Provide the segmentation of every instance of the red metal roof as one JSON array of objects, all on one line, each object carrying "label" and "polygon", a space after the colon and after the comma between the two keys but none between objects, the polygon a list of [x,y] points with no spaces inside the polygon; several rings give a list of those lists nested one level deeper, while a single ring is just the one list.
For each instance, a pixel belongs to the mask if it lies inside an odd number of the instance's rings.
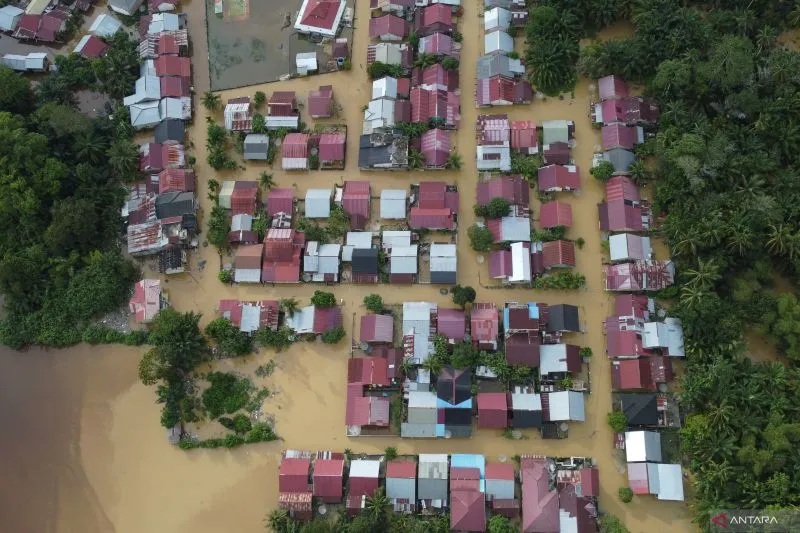
[{"label": "red metal roof", "polygon": [[[458,71],[448,70],[443,67],[440,63],[436,63],[425,68],[419,75],[421,79],[418,82],[418,84],[428,86],[429,89],[445,90],[449,92],[458,90],[459,86],[459,82]],[[418,72],[417,68],[414,72]]]},{"label": "red metal roof", "polygon": [[577,167],[569,167],[553,164],[538,169],[538,186],[541,191],[572,190],[580,190],[580,178]]},{"label": "red metal roof", "polygon": [[628,479],[630,488],[633,490],[634,494],[649,494],[649,487],[648,478],[647,463],[628,463],[627,467],[628,469]]},{"label": "red metal roof", "polygon": [[445,166],[449,157],[451,146],[449,134],[445,131],[440,129],[433,129],[428,131],[421,136],[421,150],[424,155],[428,166],[441,167]]},{"label": "red metal roof", "polygon": [[425,38],[421,39],[421,48],[420,53],[439,55],[449,55],[453,54],[453,46],[451,37],[443,33],[437,32]]},{"label": "red metal roof", "polygon": [[155,59],[155,67],[157,76],[176,76],[190,78],[191,76],[191,62],[190,58],[164,55]]},{"label": "red metal roof", "polygon": [[364,477],[348,477],[349,493],[349,497],[365,495],[372,496],[379,487],[379,477],[372,478]]},{"label": "red metal roof", "polygon": [[483,493],[479,491],[459,490],[451,490],[451,514],[450,518],[451,530],[457,531],[482,532],[486,531],[486,517],[485,498]]},{"label": "red metal roof", "polygon": [[314,464],[313,483],[313,496],[322,498],[327,503],[333,503],[340,502],[342,498],[344,461],[343,459],[317,459]]},{"label": "red metal roof", "polygon": [[319,150],[319,160],[325,162],[344,161],[345,157],[346,133],[325,133],[320,135]]},{"label": "red metal roof", "polygon": [[549,475],[545,459],[523,457],[521,463],[523,517],[522,524],[522,533],[558,532],[560,528],[559,523],[559,510],[558,493],[549,490]]},{"label": "red metal roof", "polygon": [[352,358],[348,359],[348,384],[358,383],[364,386],[387,386],[391,383],[388,378],[388,363],[387,359],[380,357],[364,357],[360,358]]},{"label": "red metal roof", "polygon": [[389,424],[389,399],[387,398],[372,396],[363,396],[364,392],[363,385],[357,383],[347,385],[347,391],[345,421],[346,425],[351,426],[360,426],[387,427]]},{"label": "red metal roof", "polygon": [[397,93],[398,97],[408,98],[410,94],[411,84],[411,80],[408,78],[401,78],[397,80]]},{"label": "red metal roof", "polygon": [[628,176],[614,176],[606,182],[606,198],[608,202],[612,202],[616,200],[625,200],[635,202],[641,201],[641,197],[639,188]]},{"label": "red metal roof", "polygon": [[185,169],[167,169],[159,172],[159,194],[162,194],[173,191],[195,191],[195,179],[193,171]]},{"label": "red metal roof", "polygon": [[342,199],[342,206],[346,212],[350,215],[351,229],[359,229],[363,228],[370,217],[370,181],[345,181]]},{"label": "red metal roof", "polygon": [[417,471],[417,465],[415,461],[401,460],[393,460],[386,463],[386,478],[392,478],[415,479]]},{"label": "red metal roof", "polygon": [[623,357],[631,357],[641,355],[648,355],[652,352],[642,346],[642,335],[634,329],[621,330],[620,320],[615,317],[608,317],[604,323],[604,327],[607,338],[607,350],[608,356],[612,358]]},{"label": "red metal roof", "polygon": [[361,342],[380,343],[391,343],[393,340],[393,318],[389,315],[383,315],[372,314],[361,317],[360,338]]},{"label": "red metal roof", "polygon": [[505,428],[508,424],[508,412],[507,397],[506,393],[496,392],[488,392],[484,393],[478,393],[477,397],[478,413],[478,426],[482,428]]},{"label": "red metal roof", "polygon": [[513,464],[509,463],[486,463],[485,468],[485,480],[509,480],[513,481],[515,478],[515,469]]},{"label": "red metal roof", "polygon": [[232,193],[231,198],[231,212],[232,216],[240,214],[248,214],[253,215],[256,210],[258,188],[236,187]]},{"label": "red metal roof", "polygon": [[452,20],[452,10],[450,6],[442,4],[434,4],[417,11],[417,26],[424,29],[427,28],[445,29],[453,27]]},{"label": "red metal roof", "polygon": [[384,36],[389,36],[396,37],[398,41],[408,34],[409,25],[407,21],[393,14],[387,14],[382,16],[370,19],[369,24],[369,36],[373,39],[380,38]]},{"label": "red metal roof", "polygon": [[511,121],[511,147],[518,150],[525,150],[538,146],[538,134],[535,121],[519,120],[517,121]]},{"label": "red metal roof", "polygon": [[449,339],[457,341],[462,341],[466,333],[465,318],[464,311],[460,309],[448,308],[438,308],[438,326],[437,333]]},{"label": "red metal roof", "polygon": [[291,214],[293,211],[293,188],[272,188],[267,195],[267,214],[271,217],[275,216],[277,213],[282,212]]},{"label": "red metal roof", "polygon": [[[656,122],[660,116],[659,107],[653,102],[640,96],[629,96],[620,100],[622,107],[622,117],[625,122],[629,123],[633,123],[641,121],[652,122]],[[604,115],[604,121],[608,123]]]},{"label": "red metal roof", "polygon": [[409,226],[412,229],[428,228],[429,229],[444,229],[451,230],[455,228],[455,224],[451,210],[447,208],[435,209],[425,209],[417,207],[413,207],[410,211]]},{"label": "red metal roof", "polygon": [[588,467],[580,469],[580,477],[582,488],[582,494],[585,496],[599,496],[600,489],[599,480],[599,473],[596,467]]},{"label": "red metal roof", "polygon": [[543,146],[543,151],[544,161],[548,164],[554,164],[565,165],[569,164],[570,158],[570,151],[569,144],[565,142],[556,142]]},{"label": "red metal roof", "polygon": [[190,95],[189,84],[186,78],[174,76],[160,77],[161,96],[162,98],[167,97],[185,97]]},{"label": "red metal roof", "polygon": [[616,360],[612,362],[612,385],[615,390],[656,390],[656,385],[651,376],[650,357],[641,357],[636,359]]},{"label": "red metal roof", "polygon": [[180,47],[177,36],[169,33],[162,33],[157,36],[157,44],[156,48],[159,55],[176,55],[180,53]]},{"label": "red metal roof", "polygon": [[315,307],[313,331],[314,334],[321,334],[327,331],[341,326],[343,322],[341,308],[335,306],[330,308],[323,308]]},{"label": "red metal roof", "polygon": [[294,91],[275,91],[270,98],[268,102],[269,116],[292,116],[296,115],[296,97]]},{"label": "red metal roof", "polygon": [[598,79],[598,91],[601,101],[612,99],[625,97],[629,95],[628,87],[625,81],[618,76],[611,75]]},{"label": "red metal roof", "polygon": [[21,15],[16,29],[14,34],[26,38],[32,38],[36,36],[42,21],[42,15],[36,15],[24,14]]},{"label": "red metal roof", "polygon": [[308,154],[308,147],[309,135],[298,133],[289,133],[284,139],[282,145],[282,156],[285,158],[307,158]]},{"label": "red metal roof", "polygon": [[506,199],[510,204],[519,206],[528,207],[530,200],[530,188],[527,182],[519,176],[501,176],[492,178],[488,181],[478,183],[476,191],[477,203],[480,205],[486,205],[493,199],[498,197]]},{"label": "red metal roof", "polygon": [[540,347],[541,341],[538,332],[529,332],[525,333],[516,333],[507,337],[505,341],[505,353],[508,363],[514,365],[523,365],[531,367],[538,367],[540,360]]},{"label": "red metal roof", "polygon": [[607,231],[643,231],[645,228],[643,218],[647,212],[639,206],[634,206],[621,199],[599,204],[600,228]]},{"label": "red metal roof", "polygon": [[478,120],[476,137],[480,145],[500,145],[510,140],[510,123],[507,115],[479,115]]},{"label": "red metal roof", "polygon": [[330,86],[320,86],[318,90],[309,91],[308,100],[308,105],[309,113],[312,118],[326,118],[332,116],[333,94],[333,88]]},{"label": "red metal roof", "polygon": [[572,223],[572,209],[569,203],[554,201],[550,201],[541,205],[540,212],[540,225],[544,228],[552,228],[558,226],[570,227]]},{"label": "red metal roof", "polygon": [[[99,58],[105,53],[108,48],[108,45],[95,35],[90,35],[80,52],[80,55],[89,58]],[[162,97],[164,96],[162,90]]]},{"label": "red metal roof", "polygon": [[473,306],[470,318],[471,322],[471,334],[473,341],[496,341],[499,329],[499,316],[497,308],[493,303],[475,303]]},{"label": "red metal roof", "polygon": [[327,30],[332,30],[342,0],[308,0],[305,11],[298,16],[302,25],[315,27]]},{"label": "red metal roof", "polygon": [[560,267],[574,267],[576,263],[575,256],[575,247],[574,242],[563,240],[543,242],[542,249],[545,268]]},{"label": "red metal roof", "polygon": [[437,181],[425,181],[419,183],[419,194],[418,207],[426,209],[437,209],[445,207],[445,193],[447,186],[445,182]]},{"label": "red metal roof", "polygon": [[284,457],[281,462],[279,476],[279,492],[303,492],[308,491],[308,480],[310,471],[311,463],[310,459],[296,458],[288,458]]},{"label": "red metal roof", "polygon": [[608,150],[619,147],[632,150],[637,143],[637,132],[636,127],[631,127],[619,123],[603,126],[601,132],[603,149]]},{"label": "red metal roof", "polygon": [[489,271],[492,278],[503,278],[511,276],[512,272],[512,253],[508,250],[500,250],[492,252],[490,259]]},{"label": "red metal roof", "polygon": [[625,294],[615,295],[615,315],[620,317],[633,316],[645,319],[649,317],[648,304],[648,297],[644,295]]}]

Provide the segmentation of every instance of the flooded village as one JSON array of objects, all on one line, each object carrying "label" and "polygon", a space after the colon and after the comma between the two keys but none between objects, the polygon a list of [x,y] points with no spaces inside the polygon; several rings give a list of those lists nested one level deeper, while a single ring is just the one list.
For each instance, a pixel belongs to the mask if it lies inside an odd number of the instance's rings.
[{"label": "flooded village", "polygon": [[[25,358],[4,350],[0,397],[13,405],[20,394],[35,394],[36,418],[13,409],[1,417],[20,437],[2,445],[16,483],[2,489],[0,514],[11,517],[11,531],[169,532],[263,531],[265,515],[279,507],[298,520],[339,513],[357,517],[380,486],[395,513],[448,514],[452,531],[482,531],[493,514],[509,517],[525,532],[594,531],[600,515],[612,513],[632,532],[693,531],[676,437],[682,416],[673,394],[684,356],[681,326],[647,294],[671,285],[675,274],[648,203],[649,191],[630,178],[635,148],[653,132],[658,111],[620,78],[580,80],[573,93],[554,98],[534,93],[519,57],[524,43],[525,6],[513,1],[287,0],[274,1],[147,2],[149,11],[130,31],[140,39],[141,77],[125,100],[141,149],[145,181],[132,187],[124,208],[129,252],[144,269],[130,306],[132,328],[145,327],[162,307],[202,313],[202,326],[221,316],[245,333],[291,331],[291,346],[203,364],[197,373],[233,372],[265,391],[251,415],[272,424],[280,440],[228,449],[182,450],[165,439],[154,388],[141,384],[136,372],[143,350],[116,345],[81,345],[62,351],[31,349]],[[231,132],[230,168],[211,168],[209,123]],[[171,441],[213,439],[224,433],[215,420],[199,420],[174,428]],[[210,241],[214,213],[224,213],[226,244],[221,254]],[[131,16],[112,6],[134,3],[110,0],[111,12],[97,5],[89,18]],[[208,90],[219,94],[219,106],[203,106]],[[602,39],[630,31],[621,25],[599,35]],[[621,500],[625,486],[634,494],[629,504]]]}]

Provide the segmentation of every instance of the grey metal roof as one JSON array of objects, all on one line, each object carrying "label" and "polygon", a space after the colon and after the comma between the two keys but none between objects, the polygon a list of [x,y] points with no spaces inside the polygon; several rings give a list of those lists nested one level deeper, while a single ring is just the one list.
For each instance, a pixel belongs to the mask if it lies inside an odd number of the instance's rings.
[{"label": "grey metal roof", "polygon": [[393,247],[390,259],[390,274],[417,274],[417,257],[418,245],[411,245],[413,246]]},{"label": "grey metal roof", "polygon": [[385,219],[406,219],[406,205],[407,191],[404,189],[385,189],[381,191],[380,202],[380,218]]},{"label": "grey metal roof", "polygon": [[194,213],[194,192],[180,192],[176,191],[159,195],[156,199],[156,216],[160,219],[175,217]]},{"label": "grey metal roof", "polygon": [[244,150],[243,157],[247,160],[266,160],[267,158],[269,146],[269,137],[264,134],[249,134],[245,137],[244,144]]},{"label": "grey metal roof", "polygon": [[339,259],[341,251],[341,244],[324,244],[319,247],[319,262],[318,273],[323,274],[339,274]]},{"label": "grey metal roof", "polygon": [[386,496],[391,499],[407,499],[413,502],[416,500],[416,479],[398,478],[394,478],[386,477]]},{"label": "grey metal roof", "polygon": [[177,119],[165,119],[158,124],[155,129],[155,143],[162,144],[172,141],[179,143],[183,143],[185,135],[185,130],[184,121]]},{"label": "grey metal roof", "polygon": [[231,222],[231,231],[248,231],[252,230],[252,226],[253,216],[249,214],[237,214],[232,217]]},{"label": "grey metal roof", "polygon": [[531,232],[530,219],[523,217],[503,217],[501,220],[501,237],[503,241],[522,242],[529,242],[531,239]]},{"label": "grey metal roof", "polygon": [[253,304],[245,303],[242,307],[242,313],[240,326],[240,330],[244,332],[252,332],[258,330],[260,322],[261,310],[259,306]]},{"label": "grey metal roof", "polygon": [[328,218],[330,215],[330,205],[332,194],[332,189],[308,189],[305,199],[305,215],[309,218]]},{"label": "grey metal roof", "polygon": [[431,245],[430,254],[430,264],[431,282],[436,283],[456,283],[457,264],[456,247],[454,244],[439,244],[435,243]]},{"label": "grey metal roof", "polygon": [[[401,426],[401,438],[431,438],[436,437],[436,424],[416,424],[403,422]],[[442,499],[446,498],[447,492],[446,480],[425,480],[427,483],[425,489],[425,494],[435,494],[434,498],[424,498],[427,499]],[[424,487],[420,483],[420,493],[421,495]],[[430,487],[427,484],[435,484]]]},{"label": "grey metal roof", "polygon": [[621,173],[627,172],[631,164],[635,161],[635,157],[632,151],[620,148],[615,148],[603,153],[603,159],[612,163],[616,172]]},{"label": "grey metal roof", "polygon": [[431,283],[438,284],[457,284],[457,275],[455,271],[434,271],[432,270],[430,274],[430,279]]},{"label": "grey metal roof", "polygon": [[548,120],[542,122],[543,138],[543,144],[547,145],[557,142],[569,143],[569,121],[563,120]]}]

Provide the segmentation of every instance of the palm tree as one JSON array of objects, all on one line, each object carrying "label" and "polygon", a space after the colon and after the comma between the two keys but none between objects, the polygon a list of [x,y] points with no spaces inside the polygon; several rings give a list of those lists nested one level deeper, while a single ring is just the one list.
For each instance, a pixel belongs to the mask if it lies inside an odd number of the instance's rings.
[{"label": "palm tree", "polygon": [[387,515],[390,507],[389,499],[386,497],[384,489],[380,487],[372,496],[368,496],[366,500],[366,508],[369,515],[375,523],[379,523],[383,521]]},{"label": "palm tree", "polygon": [[422,368],[428,371],[432,374],[439,374],[441,371],[443,366],[441,362],[437,357],[431,356],[422,364]]},{"label": "palm tree", "polygon": [[680,303],[688,309],[693,309],[698,307],[709,295],[708,291],[694,286],[687,285],[682,287],[680,295]]},{"label": "palm tree", "polygon": [[133,143],[121,139],[114,142],[107,151],[108,161],[109,168],[115,173],[124,181],[133,181],[138,173],[139,152],[137,148]]},{"label": "palm tree", "polygon": [[274,187],[275,183],[272,174],[265,171],[260,174],[260,183],[263,190],[268,190]]},{"label": "palm tree", "polygon": [[752,231],[747,225],[736,225],[728,239],[728,249],[735,252],[740,256],[744,256],[746,252],[752,245],[753,235]]},{"label": "palm tree", "polygon": [[695,256],[697,253],[697,246],[702,243],[702,241],[696,231],[692,230],[691,231],[677,236],[673,249],[676,255],[682,255]]},{"label": "palm tree", "polygon": [[436,63],[436,57],[433,55],[424,53],[420,53],[417,59],[414,64],[415,67],[423,68],[423,69],[427,67]]},{"label": "palm tree", "polygon": [[629,170],[632,179],[636,184],[641,185],[645,183],[650,177],[650,171],[649,169],[642,160],[637,160],[630,165]]},{"label": "palm tree", "polygon": [[80,134],[76,137],[74,146],[79,159],[90,163],[96,165],[105,159],[108,146],[103,138],[90,132],[85,132]]},{"label": "palm tree", "polygon": [[445,166],[448,169],[460,170],[462,165],[462,160],[461,156],[456,152],[452,152],[449,156]]},{"label": "palm tree", "polygon": [[686,273],[689,278],[687,285],[705,290],[711,289],[720,277],[720,268],[712,258],[706,261],[698,257],[698,266],[692,269],[688,269]]},{"label": "palm tree", "polygon": [[296,299],[292,298],[280,299],[280,305],[281,309],[283,309],[285,313],[289,314],[293,314],[299,307],[299,303]]},{"label": "palm tree", "polygon": [[769,226],[769,237],[766,243],[767,249],[771,252],[780,255],[785,255],[792,239],[791,230],[783,224],[774,225],[773,224]]},{"label": "palm tree", "polygon": [[423,153],[417,149],[411,148],[408,155],[408,165],[409,169],[418,169],[422,167],[425,163],[425,158]]},{"label": "palm tree", "polygon": [[210,91],[205,91],[202,96],[201,102],[204,108],[209,111],[217,111],[221,106],[221,97],[217,94]]},{"label": "palm tree", "polygon": [[265,520],[266,526],[275,533],[283,533],[286,531],[289,520],[288,510],[282,509],[273,509],[268,515]]}]

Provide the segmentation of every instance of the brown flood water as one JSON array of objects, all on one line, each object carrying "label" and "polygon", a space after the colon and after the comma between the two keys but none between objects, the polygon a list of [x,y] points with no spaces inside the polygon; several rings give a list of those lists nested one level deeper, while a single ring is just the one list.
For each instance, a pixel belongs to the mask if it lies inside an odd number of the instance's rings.
[{"label": "brown flood water", "polygon": [[[565,293],[524,290],[490,290],[480,287],[489,270],[469,248],[465,229],[473,222],[472,207],[477,174],[474,168],[474,124],[478,112],[473,106],[475,59],[482,51],[482,37],[478,36],[480,4],[466,1],[460,30],[464,33],[461,73],[463,127],[455,134],[454,144],[465,160],[461,172],[429,173],[361,173],[356,164],[362,107],[372,93],[364,67],[367,38],[368,1],[358,1],[353,71],[224,92],[222,98],[293,88],[301,96],[321,84],[332,84],[349,130],[347,171],[288,174],[277,167],[272,170],[278,186],[296,186],[296,197],[302,197],[307,188],[325,186],[350,178],[370,179],[374,193],[386,187],[404,187],[424,179],[444,179],[461,185],[459,282],[478,288],[479,301],[533,301],[579,304],[585,333],[574,336],[574,342],[591,347],[596,355],[591,364],[592,393],[586,399],[587,422],[572,424],[568,440],[546,442],[532,432],[527,441],[504,440],[498,431],[478,430],[470,440],[421,441],[379,438],[348,439],[343,433],[347,348],[352,334],[351,319],[362,314],[361,299],[376,288],[341,285],[333,290],[344,302],[345,324],[349,336],[337,347],[302,343],[281,354],[264,353],[214,365],[220,369],[249,371],[275,357],[278,369],[264,382],[278,394],[264,403],[264,412],[274,417],[283,442],[253,445],[234,450],[183,452],[168,445],[159,422],[154,390],[138,383],[136,369],[140,351],[122,347],[78,347],[61,351],[0,352],[0,421],[7,430],[0,447],[4,483],[0,491],[0,515],[8,532],[215,533],[234,530],[244,533],[263,531],[262,519],[277,500],[277,463],[282,449],[380,451],[392,444],[402,453],[482,453],[492,458],[517,454],[575,455],[596,457],[601,477],[600,509],[620,516],[633,533],[680,532],[693,530],[687,506],[640,496],[626,506],[617,497],[617,488],[627,484],[624,467],[613,450],[612,434],[604,418],[611,407],[609,363],[605,358],[601,324],[611,301],[601,285],[601,248],[595,208],[604,192],[588,175],[592,152],[599,139],[588,120],[589,86],[584,79],[576,89],[574,99],[538,101],[531,106],[496,110],[517,119],[574,119],[577,144],[573,154],[584,175],[581,195],[561,198],[573,204],[574,220],[569,237],[583,237],[587,244],[578,253],[577,270],[587,276],[586,290]],[[224,286],[216,279],[217,254],[209,246],[198,253],[209,267],[172,279],[166,284],[172,304],[179,310],[199,310],[209,320],[220,297],[248,299],[296,297],[304,303],[317,287],[309,284],[289,287]],[[251,164],[245,172],[216,173],[205,165],[205,112],[199,105],[191,135],[198,163],[199,198],[206,213],[210,211],[205,184],[208,179],[256,179],[262,168]],[[199,95],[208,87],[202,2],[193,0],[183,6],[189,14],[193,42],[196,90]],[[418,285],[411,287],[378,286],[385,301],[431,300],[445,306],[450,301],[431,286]],[[603,36],[626,31],[623,27]]]}]

